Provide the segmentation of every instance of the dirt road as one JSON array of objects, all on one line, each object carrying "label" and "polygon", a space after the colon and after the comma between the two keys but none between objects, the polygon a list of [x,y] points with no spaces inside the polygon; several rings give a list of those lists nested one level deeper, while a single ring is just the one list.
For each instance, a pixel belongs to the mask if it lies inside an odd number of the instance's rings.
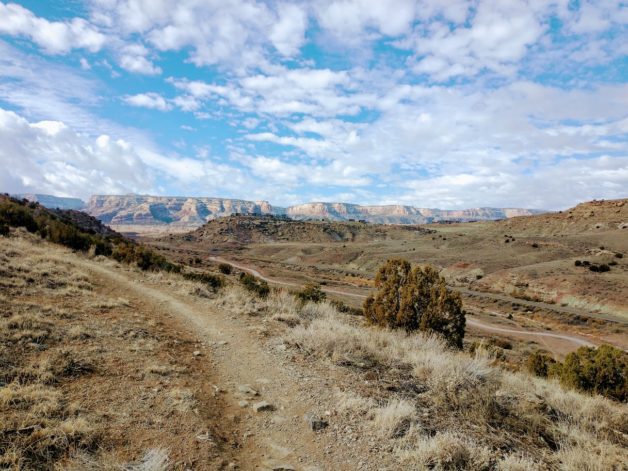
[{"label": "dirt road", "polygon": [[[214,307],[204,298],[180,295],[163,282],[159,283],[138,280],[138,275],[104,263],[76,259],[71,261],[98,282],[105,284],[139,310],[145,310],[156,319],[165,316],[179,322],[182,328],[195,333],[205,346],[198,356],[199,361],[209,361],[217,382],[215,389],[228,405],[223,419],[237,429],[241,450],[238,469],[250,470],[295,469],[307,471],[334,469],[341,470],[355,469],[355,464],[364,457],[353,455],[360,450],[348,450],[333,440],[333,435],[313,432],[304,419],[305,414],[324,415],[325,410],[332,410],[335,405],[333,384],[343,373],[327,368],[320,371],[295,364],[292,353],[288,352],[280,339],[267,340],[259,318],[246,315],[239,315]],[[254,404],[267,400],[269,410],[255,412]]]},{"label": "dirt road", "polygon": [[474,327],[486,331],[507,334],[512,334],[516,336],[547,337],[566,341],[581,346],[596,346],[592,343],[579,337],[569,335],[535,331],[528,331],[521,329],[509,329],[496,326],[485,323],[476,319],[470,318],[468,315],[466,321],[467,326]]}]

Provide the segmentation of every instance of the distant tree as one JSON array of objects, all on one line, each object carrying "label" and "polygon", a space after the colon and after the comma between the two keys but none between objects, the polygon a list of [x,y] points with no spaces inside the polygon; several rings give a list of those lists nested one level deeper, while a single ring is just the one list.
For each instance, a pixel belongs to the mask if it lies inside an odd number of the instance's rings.
[{"label": "distant tree", "polygon": [[446,286],[445,280],[440,276],[435,268],[428,266],[423,269],[419,267],[412,268],[408,261],[400,259],[393,259],[387,261],[379,270],[376,276],[375,285],[378,290],[375,296],[371,296],[364,302],[364,314],[371,323],[390,328],[401,328],[407,331],[416,331],[435,332],[441,335],[453,346],[461,348],[465,329],[465,317],[459,293],[450,291]]}]

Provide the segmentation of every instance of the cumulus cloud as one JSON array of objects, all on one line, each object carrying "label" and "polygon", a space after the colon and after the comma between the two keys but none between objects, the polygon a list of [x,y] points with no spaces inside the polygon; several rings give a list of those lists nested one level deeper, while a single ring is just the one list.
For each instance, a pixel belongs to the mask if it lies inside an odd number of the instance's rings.
[{"label": "cumulus cloud", "polygon": [[125,96],[124,101],[128,104],[133,106],[162,111],[166,111],[171,108],[170,104],[162,96],[157,93],[150,92],[152,93],[145,93],[133,95]]},{"label": "cumulus cloud", "polygon": [[106,135],[101,135],[94,139],[77,133],[61,122],[53,121],[30,122],[17,114],[0,108],[0,161],[4,170],[3,191],[14,192],[30,191],[72,196],[88,197],[90,192],[111,194],[133,192],[154,192],[154,178],[150,169],[144,164],[131,144],[122,140],[116,140]]},{"label": "cumulus cloud", "polygon": [[104,45],[106,41],[106,36],[100,32],[84,19],[80,18],[74,18],[68,21],[59,22],[51,21],[36,16],[29,10],[17,4],[12,3],[6,4],[0,2],[0,33],[15,36],[23,36],[30,39],[50,54],[64,54],[75,48],[84,48],[92,52],[99,51]]},{"label": "cumulus cloud", "polygon": [[162,72],[161,68],[154,65],[148,57],[150,52],[144,45],[138,44],[130,44],[123,46],[118,59],[120,67],[130,72],[148,75],[157,75]]},{"label": "cumulus cloud", "polygon": [[[18,5],[0,2],[0,34],[27,39],[47,55],[61,55],[81,48],[78,74],[61,64],[0,42],[0,101],[22,114],[15,130],[42,143],[48,155],[65,145],[117,159],[136,158],[154,191],[168,190],[271,199],[284,204],[315,198],[360,198],[362,202],[402,202],[415,205],[460,207],[482,205],[560,207],[588,197],[620,196],[625,189],[628,92],[620,62],[628,50],[622,42],[628,11],[616,0],[570,2],[529,0],[392,0],[384,3],[365,0],[236,0],[227,2],[215,0],[89,0],[86,18],[45,19]],[[44,161],[45,179],[32,159],[0,180],[3,185],[17,187],[40,184],[64,193],[72,177],[78,185],[90,186],[88,163],[73,158],[72,162]],[[171,127],[180,132],[199,120],[184,137],[167,130],[158,141],[174,143],[161,150],[151,142],[149,130],[143,132],[97,117],[102,106],[146,108],[145,120],[162,120],[160,112],[175,110],[166,117],[173,121],[186,113],[184,122],[174,122]],[[129,88],[126,73],[145,76],[134,79],[147,88]],[[91,80],[109,63],[116,64],[102,81]],[[111,184],[126,189],[134,186],[116,174]],[[562,177],[561,192],[551,193],[552,185]],[[194,157],[179,155],[187,149]]]}]

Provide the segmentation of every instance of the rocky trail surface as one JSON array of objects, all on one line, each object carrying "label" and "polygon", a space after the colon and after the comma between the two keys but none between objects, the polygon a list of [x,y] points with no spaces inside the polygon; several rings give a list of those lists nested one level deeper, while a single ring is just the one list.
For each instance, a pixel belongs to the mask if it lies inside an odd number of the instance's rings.
[{"label": "rocky trail surface", "polygon": [[[134,306],[149,313],[156,318],[163,316],[186,330],[194,332],[202,343],[202,349],[194,353],[198,360],[210,362],[214,392],[223,396],[223,403],[227,404],[223,414],[224,428],[233,431],[232,447],[239,449],[237,462],[225,464],[225,469],[286,470],[305,470],[394,469],[394,464],[381,461],[389,458],[378,454],[376,449],[360,449],[354,443],[355,437],[331,417],[335,402],[334,387],[343,381],[344,370],[332,367],[301,365],[280,338],[265,335],[259,317],[235,314],[209,305],[204,299],[175,294],[161,283],[140,279],[135,274],[108,264],[79,259],[71,262],[90,274],[96,283],[104,285],[126,299]],[[213,440],[203,436],[197,439]]]}]

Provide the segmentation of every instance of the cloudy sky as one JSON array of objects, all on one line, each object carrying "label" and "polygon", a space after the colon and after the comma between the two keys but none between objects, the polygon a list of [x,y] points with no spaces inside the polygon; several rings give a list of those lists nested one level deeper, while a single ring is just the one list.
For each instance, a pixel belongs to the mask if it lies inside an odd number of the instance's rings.
[{"label": "cloudy sky", "polygon": [[340,201],[367,204],[401,203],[424,207],[456,208],[490,206],[556,209],[594,198],[628,197],[628,2],[621,0],[325,0],[299,1],[223,0],[34,0],[0,5],[0,192],[36,192],[86,198],[91,194],[135,193],[264,199],[280,206],[310,201]]}]

